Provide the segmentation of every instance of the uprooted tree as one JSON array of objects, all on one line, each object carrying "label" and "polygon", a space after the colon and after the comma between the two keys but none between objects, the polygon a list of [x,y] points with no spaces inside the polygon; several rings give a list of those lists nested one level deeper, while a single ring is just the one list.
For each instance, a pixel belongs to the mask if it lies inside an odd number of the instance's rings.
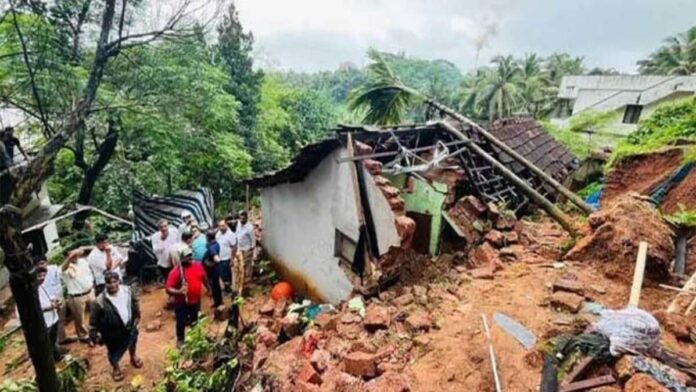
[{"label": "uprooted tree", "polygon": [[[56,10],[49,7],[49,2],[10,0],[9,5],[0,8],[0,26],[8,38],[0,49],[3,58],[17,61],[12,64],[23,69],[21,73],[0,73],[0,103],[20,110],[40,128],[41,148],[26,164],[10,167],[0,161],[0,175],[2,179],[0,190],[0,247],[4,264],[10,272],[10,286],[16,303],[30,358],[35,369],[37,385],[41,391],[58,391],[58,382],[51,347],[38,297],[34,264],[22,237],[21,210],[50,175],[58,152],[77,135],[84,133],[87,122],[94,112],[95,101],[107,67],[110,61],[129,50],[181,32],[181,25],[189,12],[193,0],[183,0],[176,5],[173,13],[160,28],[138,32],[131,32],[129,20],[132,20],[133,5],[141,2],[124,0],[105,0],[99,3],[88,0],[74,2],[78,12],[62,19],[78,42],[88,15],[97,14],[97,40],[89,64],[86,78],[78,93],[71,97],[69,109],[56,116],[50,95],[61,92],[38,88],[36,65],[46,59],[46,47],[39,48],[41,35],[27,39],[26,29],[43,28],[46,35],[56,28]],[[75,48],[70,54],[74,58],[80,55]],[[24,94],[17,86],[24,86],[29,93]],[[17,84],[18,74],[26,77]]]}]

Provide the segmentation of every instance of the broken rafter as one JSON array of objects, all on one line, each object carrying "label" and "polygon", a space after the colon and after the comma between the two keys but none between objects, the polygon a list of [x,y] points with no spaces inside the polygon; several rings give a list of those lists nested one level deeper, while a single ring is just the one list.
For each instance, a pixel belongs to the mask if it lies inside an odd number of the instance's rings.
[{"label": "broken rafter", "polygon": [[463,141],[468,142],[471,151],[484,159],[496,169],[499,173],[527,195],[530,199],[540,206],[565,229],[572,234],[575,234],[578,230],[571,218],[533,188],[529,184],[484,150],[477,143],[472,143],[470,139],[459,130],[448,123],[443,121],[440,125],[459,138]]},{"label": "broken rafter", "polygon": [[457,112],[429,98],[426,103],[449,115],[455,119],[469,126],[490,143],[500,149],[524,166],[539,178],[550,185],[556,190],[567,198],[586,213],[591,213],[595,210],[588,204],[574,193],[566,188],[557,181],[506,144],[494,136],[478,124]]},{"label": "broken rafter", "polygon": [[[338,163],[342,163],[354,161],[358,161],[362,160],[380,158],[394,156],[398,155],[402,151],[398,150],[388,151],[377,153],[370,154],[351,157],[344,157],[337,160]],[[437,147],[437,144],[412,149],[408,150],[413,153],[428,151],[433,149]],[[447,147],[460,145],[466,143],[462,141],[457,141],[455,142],[445,143],[444,146]]]}]

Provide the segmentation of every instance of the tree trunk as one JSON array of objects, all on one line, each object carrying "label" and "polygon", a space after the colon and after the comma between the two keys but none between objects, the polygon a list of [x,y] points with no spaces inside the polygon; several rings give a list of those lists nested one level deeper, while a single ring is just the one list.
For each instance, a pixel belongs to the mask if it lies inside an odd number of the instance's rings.
[{"label": "tree trunk", "polygon": [[[108,164],[114,153],[118,142],[118,129],[110,117],[108,126],[109,128],[107,135],[100,145],[97,152],[97,158],[93,165],[92,165],[85,170],[81,188],[76,202],[81,205],[90,205],[92,198],[94,187],[101,174]],[[73,230],[83,230],[85,222],[89,214],[89,211],[84,211],[75,215],[73,222]]]},{"label": "tree trunk", "polygon": [[13,207],[6,206],[0,210],[0,244],[6,256],[5,264],[10,272],[10,285],[13,297],[16,303],[26,343],[32,363],[35,369],[37,386],[41,392],[58,392],[58,380],[54,362],[53,352],[54,348],[50,342],[39,300],[37,289],[38,285],[32,260],[21,237],[21,211]]}]

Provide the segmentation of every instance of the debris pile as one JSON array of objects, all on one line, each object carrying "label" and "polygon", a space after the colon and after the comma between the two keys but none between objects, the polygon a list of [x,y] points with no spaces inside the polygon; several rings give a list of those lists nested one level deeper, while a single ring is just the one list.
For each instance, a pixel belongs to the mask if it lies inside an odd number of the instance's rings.
[{"label": "debris pile", "polygon": [[270,300],[260,309],[255,321],[258,326],[255,335],[254,372],[272,388],[283,391],[409,391],[410,387],[402,372],[407,363],[419,355],[420,351],[429,344],[429,339],[423,334],[439,326],[427,307],[442,290],[417,285],[412,287],[384,292],[379,297],[363,302],[362,297],[356,297],[336,308],[329,305],[303,304],[301,309],[295,304]]},{"label": "debris pile", "polygon": [[578,241],[576,245],[564,257],[569,260],[602,263],[608,273],[619,279],[630,279],[630,273],[636,257],[639,241],[646,241],[649,245],[646,274],[654,279],[663,280],[668,276],[670,264],[674,254],[674,235],[673,231],[656,210],[639,195],[633,193],[617,197],[612,205],[588,217],[588,223],[591,229],[591,233]]}]

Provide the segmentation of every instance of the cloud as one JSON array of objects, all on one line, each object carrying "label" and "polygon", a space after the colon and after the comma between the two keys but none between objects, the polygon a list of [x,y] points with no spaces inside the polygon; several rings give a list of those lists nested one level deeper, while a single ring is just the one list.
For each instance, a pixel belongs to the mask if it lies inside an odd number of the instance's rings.
[{"label": "cloud", "polygon": [[633,71],[636,60],[650,53],[665,36],[684,30],[694,23],[691,17],[696,11],[696,3],[692,0],[662,0],[658,5],[652,0],[596,0],[569,1],[541,0],[433,0],[427,1],[389,0],[236,0],[243,24],[255,33],[257,58],[262,65],[304,71],[334,68],[345,62],[363,64],[366,50],[370,47],[391,51],[403,51],[411,55],[432,59],[441,58],[448,59],[464,69],[472,68],[477,49],[482,49],[482,62],[488,61],[494,54],[505,53],[522,54],[533,51],[544,56],[558,50],[586,57],[591,66],[613,67],[625,71]]}]

